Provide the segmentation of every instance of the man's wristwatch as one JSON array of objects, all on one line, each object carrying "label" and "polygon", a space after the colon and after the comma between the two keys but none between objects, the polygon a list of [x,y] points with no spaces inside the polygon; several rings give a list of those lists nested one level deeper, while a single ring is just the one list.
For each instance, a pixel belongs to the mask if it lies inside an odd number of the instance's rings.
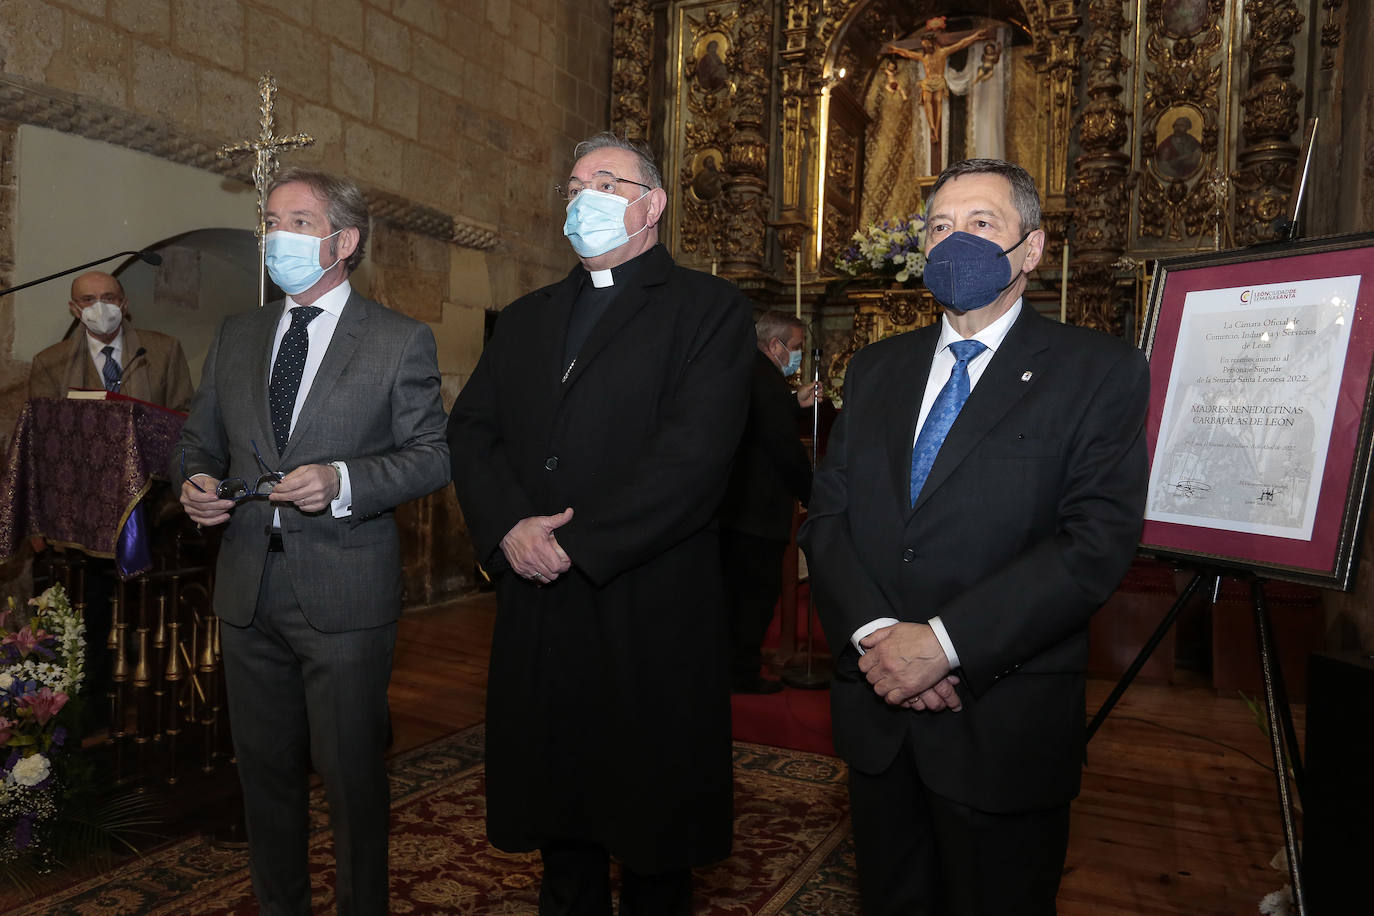
[{"label": "man's wristwatch", "polygon": [[329,466],[335,471],[336,477],[336,488],[333,497],[331,497],[330,502],[338,498],[341,492],[343,476],[339,461],[330,461]]}]

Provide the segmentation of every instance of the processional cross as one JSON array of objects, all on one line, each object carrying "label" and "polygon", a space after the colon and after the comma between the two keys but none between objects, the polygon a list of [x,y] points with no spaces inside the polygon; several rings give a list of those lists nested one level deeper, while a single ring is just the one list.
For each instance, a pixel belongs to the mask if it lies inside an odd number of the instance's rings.
[{"label": "processional cross", "polygon": [[258,87],[260,102],[260,131],[257,139],[241,141],[230,146],[221,147],[217,153],[218,159],[227,159],[238,153],[251,152],[256,156],[251,175],[257,191],[257,211],[258,219],[255,233],[258,243],[258,307],[264,306],[266,278],[264,258],[266,229],[265,222],[265,209],[267,188],[272,175],[279,167],[277,152],[296,149],[314,144],[314,138],[304,132],[285,137],[274,136],[274,99],[277,87],[275,78],[270,71],[259,78]]}]

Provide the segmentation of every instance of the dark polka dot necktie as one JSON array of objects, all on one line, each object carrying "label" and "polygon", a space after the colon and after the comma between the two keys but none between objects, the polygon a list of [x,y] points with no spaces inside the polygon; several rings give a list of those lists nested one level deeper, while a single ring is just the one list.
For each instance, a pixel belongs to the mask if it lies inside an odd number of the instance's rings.
[{"label": "dark polka dot necktie", "polygon": [[115,358],[113,346],[109,345],[102,348],[101,352],[105,359],[102,369],[102,376],[105,389],[112,392],[119,390],[122,374],[122,370]]},{"label": "dark polka dot necktie", "polygon": [[948,380],[937,396],[917,438],[913,451],[910,485],[910,500],[914,506],[946,437],[971,392],[968,364],[988,347],[976,340],[963,340],[948,345],[956,360]]},{"label": "dark polka dot necktie", "polygon": [[283,338],[274,363],[269,386],[269,402],[272,427],[279,455],[284,452],[289,438],[292,417],[309,348],[308,324],[322,312],[321,308],[313,306],[297,306],[291,309],[291,324]]}]

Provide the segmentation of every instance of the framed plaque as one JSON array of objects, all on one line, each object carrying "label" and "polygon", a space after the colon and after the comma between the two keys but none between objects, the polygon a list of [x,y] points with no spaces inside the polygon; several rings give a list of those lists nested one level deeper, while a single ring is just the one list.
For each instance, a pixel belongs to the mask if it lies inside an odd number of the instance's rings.
[{"label": "framed plaque", "polygon": [[1371,365],[1374,354],[1374,233],[1287,242],[1158,262],[1142,342],[1151,366],[1152,386],[1147,428],[1151,470],[1141,548],[1161,556],[1189,559],[1220,567],[1246,569],[1266,577],[1348,590],[1352,585],[1369,488],[1371,423]]}]

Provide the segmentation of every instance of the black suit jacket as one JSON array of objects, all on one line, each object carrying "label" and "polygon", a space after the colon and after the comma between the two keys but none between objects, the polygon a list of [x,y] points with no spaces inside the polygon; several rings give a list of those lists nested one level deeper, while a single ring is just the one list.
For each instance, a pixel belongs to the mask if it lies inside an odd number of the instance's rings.
[{"label": "black suit jacket", "polygon": [[[940,329],[936,325],[880,342],[857,353],[846,376],[845,405],[814,483],[808,521],[801,533],[826,635],[838,658],[832,698],[836,747],[849,763],[865,773],[887,768],[910,729],[922,778],[937,793],[985,811],[1032,810],[1066,802],[1078,792],[1085,731],[1083,690],[1089,617],[1113,591],[1134,555],[1141,524],[1147,479],[1144,421],[1148,397],[1148,366],[1138,349],[1101,333],[1051,322],[1025,306],[949,432],[916,506],[909,505],[909,472],[916,420]],[[940,614],[960,659],[962,712],[916,712],[884,704],[861,675],[850,637],[859,627],[881,616],[923,623]]]},{"label": "black suit jacket", "polygon": [[810,461],[798,435],[797,422],[801,412],[796,397],[771,359],[756,349],[753,362],[748,419],[734,462],[720,515],[722,527],[759,537],[780,541],[790,541],[794,499],[806,503],[809,498],[812,470]]}]

